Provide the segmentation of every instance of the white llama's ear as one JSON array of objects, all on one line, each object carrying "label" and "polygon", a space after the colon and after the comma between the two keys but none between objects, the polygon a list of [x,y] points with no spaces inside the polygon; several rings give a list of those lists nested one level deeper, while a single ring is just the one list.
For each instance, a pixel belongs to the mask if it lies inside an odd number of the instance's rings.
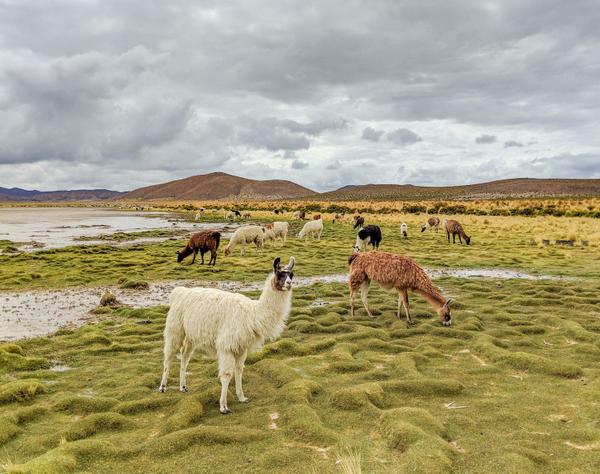
[{"label": "white llama's ear", "polygon": [[273,268],[274,274],[279,269],[280,265],[280,261],[281,261],[280,257],[278,257],[274,259],[273,264]]},{"label": "white llama's ear", "polygon": [[291,256],[289,261],[287,265],[286,264],[286,268],[288,271],[292,271],[294,267],[295,263],[295,258],[292,256]]}]

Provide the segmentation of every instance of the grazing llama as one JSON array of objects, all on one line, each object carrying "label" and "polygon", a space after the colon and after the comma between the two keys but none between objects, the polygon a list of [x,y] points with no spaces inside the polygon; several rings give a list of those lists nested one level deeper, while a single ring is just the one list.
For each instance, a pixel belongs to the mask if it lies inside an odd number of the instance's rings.
[{"label": "grazing llama", "polygon": [[423,232],[428,229],[430,230],[435,229],[436,233],[439,229],[440,225],[440,219],[437,217],[430,217],[427,221],[422,227],[421,232]]},{"label": "grazing llama", "polygon": [[317,220],[313,220],[306,222],[306,223],[298,234],[298,238],[301,240],[311,235],[317,239],[320,240],[322,234],[323,228],[323,222],[321,218]]},{"label": "grazing llama", "polygon": [[359,230],[356,240],[354,248],[355,252],[359,252],[363,248],[366,250],[368,244],[371,244],[374,250],[379,248],[380,243],[382,239],[382,235],[380,227],[375,225],[367,225]]},{"label": "grazing llama", "polygon": [[224,252],[225,256],[228,256],[238,244],[241,244],[240,255],[245,255],[245,245],[254,243],[257,249],[258,250],[262,250],[264,243],[264,230],[262,227],[255,225],[248,225],[239,228],[235,231],[226,247],[225,245]]},{"label": "grazing llama", "polygon": [[265,234],[266,240],[272,240],[274,245],[276,239],[279,238],[282,240],[282,247],[285,245],[289,228],[289,223],[284,221],[276,221],[269,224],[264,225],[265,230]]},{"label": "grazing llama", "polygon": [[451,326],[451,313],[450,306],[453,300],[445,298],[432,282],[424,270],[411,258],[394,254],[381,252],[356,253],[347,258],[350,266],[349,280],[351,316],[354,316],[354,298],[356,291],[360,288],[362,302],[368,315],[373,317],[368,307],[367,298],[371,281],[377,282],[385,289],[395,289],[399,294],[397,317],[400,318],[401,304],[404,308],[408,325],[413,323],[409,311],[408,290],[414,291],[422,295],[436,310],[444,326]]},{"label": "grazing llama", "polygon": [[471,237],[467,235],[464,231],[462,225],[458,221],[454,220],[446,220],[444,224],[447,237],[449,244],[450,242],[450,235],[452,235],[452,243],[455,243],[455,239],[458,234],[460,244],[462,245],[462,238],[465,238],[466,245],[470,245]]},{"label": "grazing llama", "polygon": [[360,228],[364,226],[365,221],[363,217],[359,215],[355,215],[353,218],[353,229],[355,229]]},{"label": "grazing llama", "polygon": [[192,235],[186,247],[181,251],[177,251],[177,262],[181,263],[185,258],[193,253],[193,258],[190,264],[192,266],[199,251],[201,255],[201,264],[204,264],[204,253],[211,251],[211,256],[208,265],[216,265],[217,253],[220,241],[221,234],[216,231],[204,231],[193,235]]},{"label": "grazing llama", "polygon": [[217,359],[221,384],[220,411],[223,415],[230,413],[227,401],[227,393],[231,377],[235,378],[236,394],[240,402],[248,402],[242,387],[242,377],[246,358],[248,353],[261,347],[265,341],[277,339],[285,327],[291,308],[293,271],[295,260],[293,256],[284,268],[278,256],[273,262],[273,270],[267,278],[261,295],[258,300],[253,300],[243,295],[212,288],[190,288],[178,287],[173,290],[170,296],[170,308],[167,316],[164,334],[164,366],[159,392],[166,392],[170,363],[178,350],[181,354],[180,377],[180,391],[187,392],[186,371],[193,352],[197,348]]},{"label": "grazing llama", "polygon": [[403,239],[407,239],[408,237],[408,232],[407,234],[408,228],[408,227],[406,223],[402,222],[400,227],[401,229],[401,234]]}]

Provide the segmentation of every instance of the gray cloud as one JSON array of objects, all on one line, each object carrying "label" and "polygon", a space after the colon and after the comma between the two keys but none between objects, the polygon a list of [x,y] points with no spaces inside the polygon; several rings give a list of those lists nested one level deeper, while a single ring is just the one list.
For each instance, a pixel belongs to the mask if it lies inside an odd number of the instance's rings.
[{"label": "gray cloud", "polygon": [[480,144],[488,144],[495,143],[497,140],[496,136],[492,135],[484,134],[482,134],[475,139],[475,143]]},{"label": "gray cloud", "polygon": [[393,143],[404,146],[413,144],[422,141],[422,138],[414,132],[408,129],[404,128],[399,128],[394,131],[386,133],[387,140]]},{"label": "gray cloud", "polygon": [[525,146],[521,143],[513,140],[509,140],[504,143],[504,148],[517,147],[523,147]]},{"label": "gray cloud", "polygon": [[[288,0],[275,3],[258,0],[252,3],[180,0],[176,2],[151,3],[140,0],[96,2],[45,2],[24,0],[0,3],[0,186],[28,186],[48,189],[70,187],[105,187],[123,189],[215,170],[245,173],[255,178],[285,176],[296,157],[310,149],[310,166],[323,172],[306,174],[307,186],[324,188],[348,182],[407,180],[429,184],[500,178],[528,172],[540,173],[535,156],[542,156],[557,178],[577,169],[552,165],[558,157],[570,156],[574,163],[588,163],[589,157],[600,155],[600,66],[590,59],[600,55],[600,11],[593,0],[577,0],[575,4],[556,0],[495,0],[477,3],[465,0],[427,4],[417,0],[365,3],[325,0],[316,6]],[[506,157],[506,163],[491,165],[495,147],[475,146],[495,137],[535,137],[535,143],[528,142],[524,157]],[[440,158],[461,173],[419,175],[423,162]],[[404,170],[393,177],[376,163],[381,158],[403,161]],[[369,173],[357,172],[368,163]]]},{"label": "gray cloud", "polygon": [[384,133],[384,131],[382,130],[377,130],[371,127],[368,127],[363,130],[362,134],[362,138],[369,141],[378,142],[381,137]]},{"label": "gray cloud", "polygon": [[292,163],[292,168],[295,169],[299,170],[308,168],[309,164],[307,162],[299,160],[294,160]]}]

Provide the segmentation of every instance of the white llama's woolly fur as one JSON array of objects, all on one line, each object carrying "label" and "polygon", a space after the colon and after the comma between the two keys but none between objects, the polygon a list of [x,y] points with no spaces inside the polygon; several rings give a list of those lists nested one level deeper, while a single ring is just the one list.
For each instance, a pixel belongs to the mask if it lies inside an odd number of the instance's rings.
[{"label": "white llama's woolly fur", "polygon": [[303,240],[305,237],[312,236],[320,240],[323,229],[323,223],[322,219],[317,220],[307,221],[300,232],[299,231],[298,238]]},{"label": "white llama's woolly fur", "polygon": [[282,238],[282,245],[284,245],[286,241],[289,228],[289,223],[284,221],[276,221],[272,223],[272,230],[274,234],[275,238]]},{"label": "white llama's woolly fur", "polygon": [[[222,384],[221,403],[221,413],[227,413],[227,388],[231,377],[235,375],[236,393],[241,402],[247,401],[242,391],[242,374],[245,360],[248,353],[262,346],[265,341],[276,339],[284,329],[291,309],[292,294],[291,287],[291,279],[288,275],[289,287],[285,290],[278,290],[275,284],[276,274],[272,271],[267,278],[261,295],[258,300],[253,300],[243,295],[212,288],[190,288],[178,287],[173,290],[170,296],[170,307],[164,331],[164,368],[160,391],[165,391],[171,359],[181,349],[180,390],[187,391],[186,380],[186,369],[194,349],[198,348],[208,355],[218,359],[220,380]],[[293,256],[285,269],[291,271],[294,265]]]},{"label": "white llama's woolly fur", "polygon": [[249,226],[244,226],[237,229],[232,236],[229,242],[224,249],[225,255],[229,255],[237,245],[241,244],[241,256],[245,253],[245,245],[254,243],[257,249],[262,249],[264,241],[264,230],[261,226],[253,225],[247,225]]}]

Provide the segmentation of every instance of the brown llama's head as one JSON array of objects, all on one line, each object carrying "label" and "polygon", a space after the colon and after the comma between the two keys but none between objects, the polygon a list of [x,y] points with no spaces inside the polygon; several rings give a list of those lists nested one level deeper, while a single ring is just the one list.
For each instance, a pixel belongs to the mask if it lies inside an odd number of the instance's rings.
[{"label": "brown llama's head", "polygon": [[466,236],[465,234],[465,240],[467,245],[470,245],[471,239],[471,237],[470,236]]},{"label": "brown llama's head", "polygon": [[295,258],[292,256],[286,266],[281,266],[281,261],[280,257],[275,258],[273,262],[273,275],[272,284],[274,289],[278,291],[290,291],[292,288],[293,270],[295,263]]},{"label": "brown llama's head", "polygon": [[450,307],[453,302],[453,300],[452,299],[448,299],[437,311],[443,325],[445,326],[449,326],[452,324],[451,309]]},{"label": "brown llama's head", "polygon": [[184,258],[183,254],[179,251],[176,251],[177,258],[177,262],[180,263],[181,263]]}]

